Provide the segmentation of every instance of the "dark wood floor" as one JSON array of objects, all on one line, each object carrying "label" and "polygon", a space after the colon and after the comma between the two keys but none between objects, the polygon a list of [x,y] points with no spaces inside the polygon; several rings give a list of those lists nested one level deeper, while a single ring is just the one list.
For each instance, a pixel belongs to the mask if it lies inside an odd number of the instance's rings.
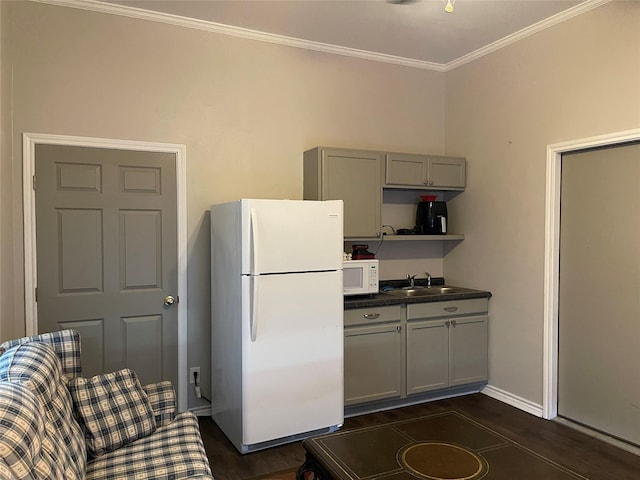
[{"label": "dark wood floor", "polygon": [[[592,480],[640,480],[640,456],[618,448],[561,424],[536,417],[482,394],[464,396],[345,419],[344,429],[356,428],[416,417],[449,410],[455,410],[468,416],[487,427],[565,467]],[[244,480],[264,474],[296,467],[303,463],[305,455],[300,442],[243,455],[239,454],[210,418],[200,416],[200,428],[215,480]]]}]

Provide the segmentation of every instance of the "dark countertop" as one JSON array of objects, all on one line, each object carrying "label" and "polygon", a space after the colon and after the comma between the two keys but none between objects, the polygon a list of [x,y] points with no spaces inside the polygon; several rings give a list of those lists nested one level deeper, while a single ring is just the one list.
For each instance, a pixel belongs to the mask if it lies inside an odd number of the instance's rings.
[{"label": "dark countertop", "polygon": [[[437,278],[432,281],[432,286],[445,286],[455,288],[455,292],[450,293],[413,296],[406,297],[393,295],[389,293],[385,293],[383,290],[389,288],[401,289],[407,285],[407,280],[389,280],[380,282],[380,293],[371,295],[348,296],[344,297],[344,310],[359,308],[363,308],[375,306],[383,306],[403,304],[435,302],[479,298],[489,298],[493,295],[488,291],[471,289],[449,285],[445,285],[444,278]],[[416,280],[415,285],[425,286],[424,279]]]}]

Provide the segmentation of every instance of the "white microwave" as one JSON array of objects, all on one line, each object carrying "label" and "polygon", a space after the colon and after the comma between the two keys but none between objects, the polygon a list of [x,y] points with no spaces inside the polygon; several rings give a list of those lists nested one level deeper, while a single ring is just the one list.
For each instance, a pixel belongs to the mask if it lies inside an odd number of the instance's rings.
[{"label": "white microwave", "polygon": [[379,261],[374,259],[368,259],[366,260],[352,260],[343,262],[343,287],[344,295],[352,295],[375,294],[379,293],[379,280],[378,275],[379,265]]}]

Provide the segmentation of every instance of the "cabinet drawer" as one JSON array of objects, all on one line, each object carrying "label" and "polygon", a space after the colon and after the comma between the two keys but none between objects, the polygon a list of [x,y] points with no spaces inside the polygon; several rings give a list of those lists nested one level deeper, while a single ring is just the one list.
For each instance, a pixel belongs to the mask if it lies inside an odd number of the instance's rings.
[{"label": "cabinet drawer", "polygon": [[357,325],[382,323],[389,322],[400,322],[401,308],[398,304],[394,306],[375,307],[349,310],[344,310],[344,325],[345,327]]},{"label": "cabinet drawer", "polygon": [[488,312],[488,300],[483,297],[478,299],[454,300],[448,301],[424,303],[412,304],[407,305],[407,320],[419,318],[432,318],[450,316],[458,316],[477,313],[483,313]]}]

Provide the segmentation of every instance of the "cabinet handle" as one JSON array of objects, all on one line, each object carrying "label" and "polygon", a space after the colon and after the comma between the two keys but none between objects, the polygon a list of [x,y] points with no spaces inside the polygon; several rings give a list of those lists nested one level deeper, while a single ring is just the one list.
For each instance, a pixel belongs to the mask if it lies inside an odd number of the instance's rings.
[{"label": "cabinet handle", "polygon": [[451,323],[452,326],[455,327],[456,327],[456,321],[454,320],[452,320]]},{"label": "cabinet handle", "polygon": [[444,307],[444,310],[448,312],[453,312],[457,311],[458,307],[456,306],[452,306],[454,307]]},{"label": "cabinet handle", "polygon": [[402,328],[401,326],[397,326],[396,329],[397,333],[401,333]]},{"label": "cabinet handle", "polygon": [[366,319],[376,319],[380,317],[380,314],[376,313],[367,313],[362,316]]},{"label": "cabinet handle", "polygon": [[448,320],[444,322],[445,325],[448,329],[450,326],[450,320],[449,322]]},{"label": "cabinet handle", "polygon": [[434,181],[433,183],[433,180],[428,180],[427,184],[429,185],[433,185]]}]

